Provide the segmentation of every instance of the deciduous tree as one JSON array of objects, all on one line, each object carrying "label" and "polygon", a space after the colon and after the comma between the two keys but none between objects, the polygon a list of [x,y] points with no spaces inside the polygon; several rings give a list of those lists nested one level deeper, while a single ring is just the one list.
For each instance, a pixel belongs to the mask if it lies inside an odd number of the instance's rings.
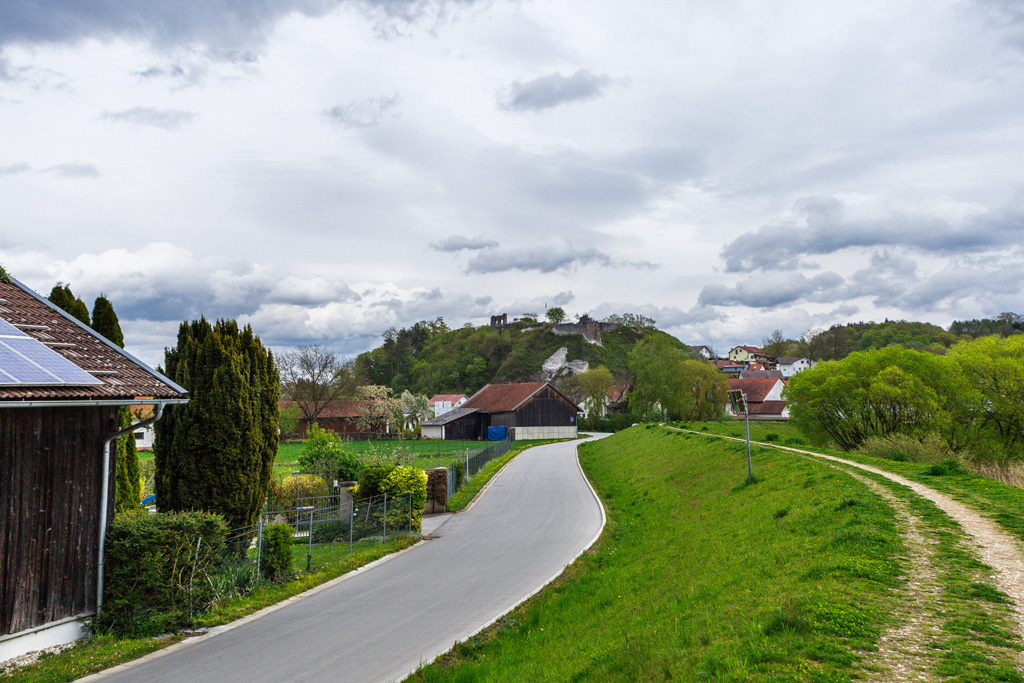
[{"label": "deciduous tree", "polygon": [[354,363],[321,345],[300,346],[280,356],[278,365],[282,382],[282,393],[288,399],[296,402],[302,418],[309,424],[316,420],[324,408],[332,401],[354,398],[357,390],[354,367]]}]

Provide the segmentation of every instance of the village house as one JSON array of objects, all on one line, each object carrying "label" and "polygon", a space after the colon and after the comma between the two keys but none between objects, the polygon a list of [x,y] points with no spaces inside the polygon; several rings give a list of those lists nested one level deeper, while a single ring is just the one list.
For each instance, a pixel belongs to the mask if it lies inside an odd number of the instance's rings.
[{"label": "village house", "polygon": [[145,426],[145,422],[121,430],[118,415],[120,406],[154,406],[149,422],[160,419],[166,406],[188,402],[185,390],[15,280],[0,281],[0,581],[0,660],[74,640],[87,634],[83,622],[102,610],[104,544],[107,527],[114,513],[117,438]]},{"label": "village house", "polygon": [[778,357],[776,364],[776,369],[782,372],[783,378],[788,378],[804,370],[814,367],[815,362],[805,357]]},{"label": "village house", "polygon": [[437,417],[455,408],[462,406],[469,398],[464,394],[439,394],[430,398],[428,402],[430,407],[433,411],[434,417]]},{"label": "village house", "polygon": [[422,424],[421,431],[423,438],[450,440],[483,440],[488,438],[490,427],[506,428],[514,439],[576,438],[578,434],[578,420],[579,408],[550,384],[544,383],[499,384],[486,385],[461,406]]},{"label": "village house", "polygon": [[[788,408],[782,394],[786,383],[780,378],[757,378],[743,379],[728,379],[729,391],[740,391],[745,394],[747,402],[747,411],[750,420],[785,420],[789,418]],[[744,417],[742,412],[738,414],[733,411],[731,404],[726,404],[726,414],[740,418]]]},{"label": "village house", "polygon": [[[357,400],[328,401],[314,420],[309,420],[301,417],[296,424],[295,434],[298,438],[305,439],[311,423],[316,423],[320,428],[332,431],[341,436],[347,436],[353,438],[365,435],[359,424],[359,418],[364,414],[363,401]],[[285,410],[298,406],[298,402],[290,401],[279,401],[279,410]]]},{"label": "village house", "polygon": [[765,362],[770,359],[763,349],[753,346],[744,346],[740,345],[731,349],[728,355],[729,360],[735,363],[741,363],[745,364],[755,362]]}]

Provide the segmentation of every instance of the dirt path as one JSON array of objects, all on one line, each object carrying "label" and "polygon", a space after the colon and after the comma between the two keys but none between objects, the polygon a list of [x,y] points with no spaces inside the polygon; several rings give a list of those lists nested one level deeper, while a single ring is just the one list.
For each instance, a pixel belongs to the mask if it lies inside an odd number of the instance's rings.
[{"label": "dirt path", "polygon": [[[1024,642],[1024,549],[1015,538],[971,508],[938,491],[893,473],[838,457],[774,444],[751,441],[751,444],[783,450],[804,456],[836,463],[849,473],[850,467],[869,472],[911,489],[917,495],[930,501],[952,519],[957,522],[973,544],[979,559],[993,569],[996,587],[1012,601],[1014,625],[1019,638]],[[907,540],[911,550],[911,574],[918,573],[920,562],[927,563],[927,550],[918,525],[910,521],[915,519],[908,509],[892,502],[902,503],[891,493],[875,484],[879,488],[871,487],[890,503],[908,526]],[[885,636],[879,644],[883,658],[889,656],[893,672],[906,676],[912,676],[909,664],[897,664],[900,637],[899,630]],[[924,615],[909,615],[905,627],[911,629],[930,629],[934,625],[925,621],[915,625],[910,622],[915,618],[924,619]],[[679,431],[743,442],[745,439],[667,427]],[[926,581],[934,581],[934,575],[920,566],[920,575]],[[1024,661],[1018,656],[1017,668],[1024,672]],[[916,676],[883,680],[916,680]],[[873,482],[857,477],[870,486]],[[903,512],[911,519],[903,518]]]}]

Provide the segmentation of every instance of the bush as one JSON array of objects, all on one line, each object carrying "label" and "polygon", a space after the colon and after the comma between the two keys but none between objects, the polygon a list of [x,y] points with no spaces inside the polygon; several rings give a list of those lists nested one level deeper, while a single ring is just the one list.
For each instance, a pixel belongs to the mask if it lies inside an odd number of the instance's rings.
[{"label": "bush", "polygon": [[[422,524],[422,515],[426,500],[426,487],[428,478],[426,474],[421,468],[410,466],[400,466],[394,468],[380,484],[381,493],[387,493],[389,497],[399,498],[407,496],[411,498],[410,506],[412,515],[411,528],[417,533],[421,532]],[[400,516],[406,516],[409,510],[402,510]]]},{"label": "bush", "polygon": [[936,433],[929,433],[920,438],[903,434],[893,434],[881,437],[876,436],[867,438],[858,451],[862,454],[895,461],[919,463],[935,463],[947,460],[959,460],[946,441]]},{"label": "bush", "polygon": [[323,496],[327,496],[329,491],[326,483],[321,477],[307,474],[300,474],[273,480],[268,495],[268,509],[275,511],[292,511],[296,508],[298,499]]},{"label": "bush", "polygon": [[321,428],[314,422],[307,432],[308,436],[298,460],[302,472],[321,477],[325,482],[338,481],[356,481],[364,464],[358,456],[343,449],[341,442],[333,431]]},{"label": "bush", "polygon": [[358,486],[358,494],[360,498],[365,499],[373,498],[383,493],[382,484],[396,467],[394,466],[383,466],[378,465],[366,467],[361,471]]},{"label": "bush", "polygon": [[263,533],[260,568],[262,575],[272,580],[284,577],[291,571],[292,559],[293,531],[290,525],[282,523],[265,526]]},{"label": "bush", "polygon": [[106,538],[104,606],[95,624],[96,631],[127,637],[145,637],[179,629],[188,624],[192,612],[206,609],[214,601],[214,594],[203,574],[221,562],[224,555],[227,526],[222,516],[202,511],[148,515],[119,515],[114,518]]},{"label": "bush", "polygon": [[926,475],[935,476],[941,476],[950,475],[957,476],[965,473],[960,464],[957,460],[950,459],[934,464],[924,472]]},{"label": "bush", "polygon": [[349,523],[337,520],[318,523],[314,527],[313,532],[312,543],[317,544],[334,543],[340,541],[348,542],[350,533],[349,530]]}]

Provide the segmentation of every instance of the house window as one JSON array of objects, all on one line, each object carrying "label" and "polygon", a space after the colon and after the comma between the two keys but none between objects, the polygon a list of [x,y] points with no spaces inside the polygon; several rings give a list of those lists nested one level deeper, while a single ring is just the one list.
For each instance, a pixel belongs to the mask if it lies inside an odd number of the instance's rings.
[{"label": "house window", "polygon": [[134,437],[137,439],[144,439],[145,437],[145,432],[143,431],[138,431],[134,433]]}]

